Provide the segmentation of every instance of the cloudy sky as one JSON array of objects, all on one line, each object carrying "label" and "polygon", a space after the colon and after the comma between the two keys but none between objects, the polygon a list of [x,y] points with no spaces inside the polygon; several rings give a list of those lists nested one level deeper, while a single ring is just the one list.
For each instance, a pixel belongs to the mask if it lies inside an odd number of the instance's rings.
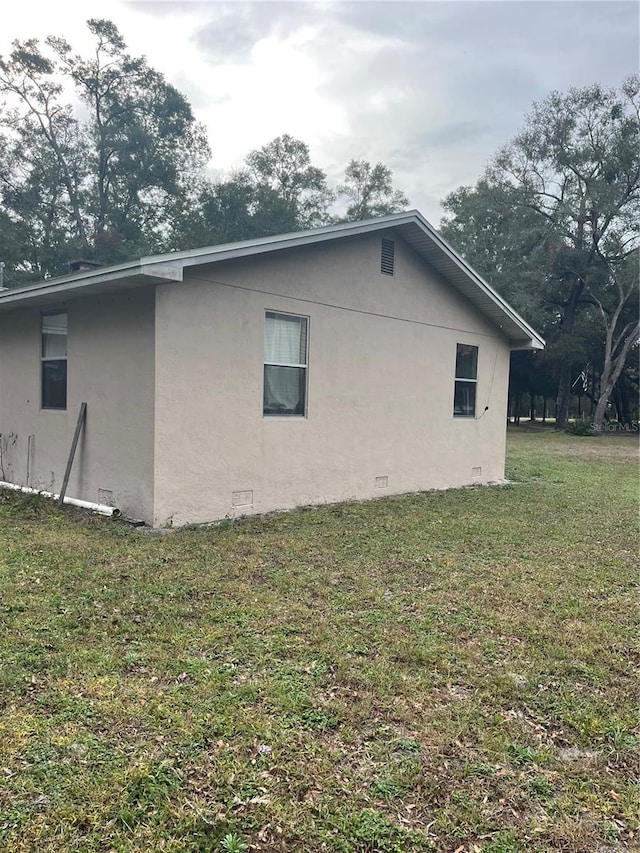
[{"label": "cloudy sky", "polygon": [[173,2],[106,0],[17,0],[0,8],[0,53],[6,53],[13,39],[63,34],[78,50],[89,45],[83,21],[90,17],[107,17],[116,23],[133,53],[146,55],[151,63],[188,97],[198,118],[208,127],[213,169],[224,171],[240,165],[247,152],[286,132],[309,144],[313,161],[337,184],[350,158],[381,161],[393,169],[395,184],[436,226],[441,216],[440,199],[458,186],[475,182],[493,153],[517,132],[532,102],[543,98],[551,91],[598,82],[615,88],[639,66],[639,4],[625,0],[524,0],[448,0],[444,2],[346,2],[214,2],[203,0]]}]

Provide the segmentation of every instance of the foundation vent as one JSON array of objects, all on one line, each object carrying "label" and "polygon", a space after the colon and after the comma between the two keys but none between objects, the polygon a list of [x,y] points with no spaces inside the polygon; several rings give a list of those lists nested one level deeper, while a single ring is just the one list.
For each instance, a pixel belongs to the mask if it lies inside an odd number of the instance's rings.
[{"label": "foundation vent", "polygon": [[251,506],[253,503],[253,490],[244,490],[242,491],[238,491],[232,492],[232,507],[238,507]]},{"label": "foundation vent", "polygon": [[388,476],[379,476],[375,478],[375,488],[388,488]]},{"label": "foundation vent", "polygon": [[108,489],[100,488],[98,490],[98,503],[102,504],[106,506],[115,507],[113,491]]},{"label": "foundation vent", "polygon": [[395,244],[393,240],[386,238],[382,238],[381,245],[381,273],[393,276],[394,274],[395,248]]},{"label": "foundation vent", "polygon": [[481,467],[472,467],[471,471],[472,477],[476,478],[481,477]]}]

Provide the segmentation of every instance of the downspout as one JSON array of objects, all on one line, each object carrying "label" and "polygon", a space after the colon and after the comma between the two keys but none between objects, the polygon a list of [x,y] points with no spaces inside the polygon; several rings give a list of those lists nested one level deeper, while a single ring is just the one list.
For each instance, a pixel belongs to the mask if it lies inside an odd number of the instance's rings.
[{"label": "downspout", "polygon": [[[65,496],[63,502],[67,504],[92,511],[107,516],[114,518],[121,518],[121,510],[115,507],[105,505],[73,498]],[[0,489],[7,489],[32,494],[36,494],[50,499],[59,500],[60,496],[51,492],[43,491],[30,487],[18,485],[4,481],[0,481]]]}]

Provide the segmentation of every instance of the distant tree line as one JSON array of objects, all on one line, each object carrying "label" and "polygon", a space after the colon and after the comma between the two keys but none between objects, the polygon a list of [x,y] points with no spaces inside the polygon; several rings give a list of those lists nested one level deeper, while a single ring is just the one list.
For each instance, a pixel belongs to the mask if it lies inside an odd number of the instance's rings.
[{"label": "distant tree line", "polygon": [[[5,264],[5,284],[11,286],[68,272],[72,257],[114,263],[143,255],[282,233],[342,221],[359,220],[404,210],[409,200],[393,187],[391,170],[380,163],[351,159],[341,184],[330,188],[325,171],[312,164],[306,143],[285,134],[246,155],[243,167],[220,179],[211,179],[205,171],[211,155],[206,134],[185,98],[142,58],[132,57],[114,23],[93,18],[86,23],[96,43],[92,55],[83,58],[62,38],[16,42],[8,57],[0,59],[0,258]],[[517,413],[524,399],[533,418],[542,400],[554,399],[557,425],[566,424],[576,389],[590,400],[596,425],[601,425],[613,401],[619,421],[628,423],[638,415],[638,282],[640,231],[640,78],[631,76],[617,92],[596,85],[554,94],[534,106],[520,134],[498,152],[475,187],[461,187],[444,200],[443,236],[549,341],[545,352],[513,354],[510,393]]]},{"label": "distant tree line", "polygon": [[[108,20],[92,19],[86,22],[96,44],[90,57],[79,56],[63,38],[48,37],[43,46],[35,39],[15,43],[8,57],[0,59],[0,260],[5,261],[5,284],[15,285],[68,272],[69,259],[77,257],[113,263],[147,254],[297,230],[342,220],[361,219],[401,210],[409,204],[407,198],[392,187],[392,173],[386,166],[353,159],[347,166],[343,183],[334,189],[328,187],[326,174],[312,164],[307,144],[286,134],[245,156],[245,167],[220,180],[210,180],[205,171],[211,155],[205,129],[196,121],[187,99],[141,58],[131,57],[116,26]],[[341,217],[330,212],[335,199],[343,199]]]}]

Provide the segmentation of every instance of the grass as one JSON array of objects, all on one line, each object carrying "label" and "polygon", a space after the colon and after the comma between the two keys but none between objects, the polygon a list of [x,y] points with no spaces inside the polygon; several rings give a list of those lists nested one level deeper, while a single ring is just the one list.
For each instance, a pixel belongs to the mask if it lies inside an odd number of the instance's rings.
[{"label": "grass", "polygon": [[529,853],[637,850],[640,838],[639,785],[636,441],[628,437],[586,438],[522,429],[510,433],[508,472],[514,485],[414,495],[360,504],[346,504],[154,536],[103,519],[72,516],[41,500],[8,493],[0,496],[0,702],[0,848],[8,853],[60,851],[272,851]]}]

